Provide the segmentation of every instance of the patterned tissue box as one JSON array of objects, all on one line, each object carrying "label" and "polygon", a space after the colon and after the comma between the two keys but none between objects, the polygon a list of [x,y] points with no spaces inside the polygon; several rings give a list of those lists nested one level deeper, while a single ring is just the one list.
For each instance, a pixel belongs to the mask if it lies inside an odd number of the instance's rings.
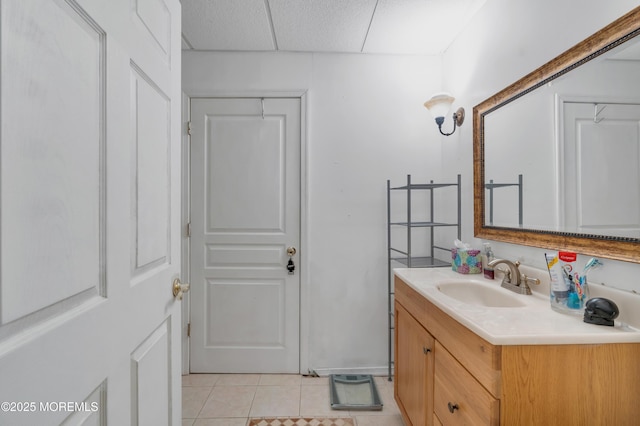
[{"label": "patterned tissue box", "polygon": [[461,274],[478,274],[482,272],[482,258],[481,251],[473,249],[468,250],[462,249],[454,248],[451,250],[452,264],[452,270]]}]

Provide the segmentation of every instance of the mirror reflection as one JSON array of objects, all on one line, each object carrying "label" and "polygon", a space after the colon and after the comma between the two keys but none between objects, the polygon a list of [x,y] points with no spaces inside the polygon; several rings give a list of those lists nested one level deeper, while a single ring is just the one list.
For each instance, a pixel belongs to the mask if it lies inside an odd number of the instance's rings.
[{"label": "mirror reflection", "polygon": [[640,37],[635,37],[600,56],[522,95],[506,101],[484,115],[484,226],[548,231],[555,232],[640,239]]}]

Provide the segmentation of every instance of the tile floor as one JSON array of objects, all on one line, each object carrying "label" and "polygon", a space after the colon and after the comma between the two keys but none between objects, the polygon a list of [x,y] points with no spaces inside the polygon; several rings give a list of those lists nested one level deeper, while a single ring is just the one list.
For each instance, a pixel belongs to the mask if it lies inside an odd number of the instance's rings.
[{"label": "tile floor", "polygon": [[384,405],[382,411],[357,411],[331,410],[329,400],[329,382],[327,377],[317,378],[297,375],[245,374],[190,374],[182,377],[183,426],[246,426],[250,417],[295,417],[299,416],[330,417],[352,416],[358,426],[403,426],[401,416],[393,397],[393,382],[389,382],[387,377],[375,377],[376,385]]}]

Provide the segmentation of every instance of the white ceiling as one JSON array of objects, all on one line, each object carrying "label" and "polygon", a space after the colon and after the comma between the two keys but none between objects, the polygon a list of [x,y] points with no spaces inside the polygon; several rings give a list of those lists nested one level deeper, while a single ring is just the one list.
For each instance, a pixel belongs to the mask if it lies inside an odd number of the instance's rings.
[{"label": "white ceiling", "polygon": [[223,51],[283,51],[412,54],[431,55],[443,52],[449,45],[475,12],[484,4],[485,0],[182,0],[182,16],[183,49]]}]

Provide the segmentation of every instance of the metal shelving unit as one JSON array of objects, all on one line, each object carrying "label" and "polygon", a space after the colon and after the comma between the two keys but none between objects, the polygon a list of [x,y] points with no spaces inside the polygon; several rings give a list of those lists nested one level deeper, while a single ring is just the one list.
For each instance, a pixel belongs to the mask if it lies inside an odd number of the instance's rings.
[{"label": "metal shelving unit", "polygon": [[493,225],[494,199],[494,189],[514,186],[518,187],[518,223],[521,227],[523,223],[523,174],[518,174],[518,183],[496,183],[492,180],[485,184],[485,188],[489,191],[487,199],[488,199],[489,221],[488,225]]},{"label": "metal shelving unit", "polygon": [[[388,379],[392,381],[393,355],[394,309],[394,292],[392,272],[394,262],[409,268],[417,268],[450,266],[450,261],[443,261],[435,257],[436,250],[450,252],[451,246],[443,247],[435,244],[435,230],[442,227],[457,228],[457,238],[461,239],[461,175],[457,175],[457,181],[453,183],[437,183],[415,184],[411,182],[411,175],[407,175],[407,181],[406,185],[391,188],[391,182],[387,179],[387,225],[388,269],[388,289],[389,351]],[[435,221],[435,215],[434,190],[442,188],[453,188],[457,189],[457,216],[455,222],[445,222]],[[398,221],[392,221],[392,210],[391,193],[397,191],[404,192],[406,196],[406,220]],[[413,191],[427,191],[428,203],[428,210],[416,222],[412,217],[412,195]],[[421,245],[423,249],[427,249],[426,255],[414,255],[412,233],[418,228],[426,228],[430,243]],[[392,229],[397,227],[406,228],[406,242],[403,248],[394,247],[392,239]]]}]

